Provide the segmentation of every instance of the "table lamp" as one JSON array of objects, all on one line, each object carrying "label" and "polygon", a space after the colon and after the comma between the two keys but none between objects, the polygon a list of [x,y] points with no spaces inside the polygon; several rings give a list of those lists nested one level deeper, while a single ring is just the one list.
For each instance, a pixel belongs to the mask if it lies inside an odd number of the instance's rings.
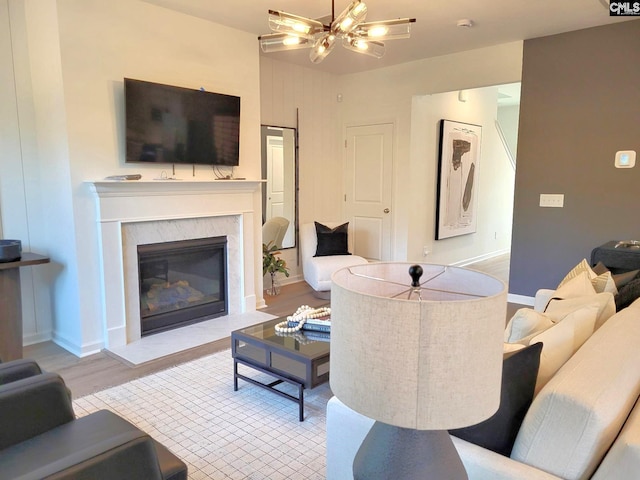
[{"label": "table lamp", "polygon": [[356,455],[353,468],[355,480],[433,478],[447,480],[468,477],[447,430],[476,424],[492,416],[499,407],[503,356],[503,334],[506,316],[506,287],[503,282],[485,273],[458,267],[428,264],[390,263],[382,262],[343,268],[332,275],[332,324],[330,355],[330,384],[333,394],[350,408],[376,421]]}]

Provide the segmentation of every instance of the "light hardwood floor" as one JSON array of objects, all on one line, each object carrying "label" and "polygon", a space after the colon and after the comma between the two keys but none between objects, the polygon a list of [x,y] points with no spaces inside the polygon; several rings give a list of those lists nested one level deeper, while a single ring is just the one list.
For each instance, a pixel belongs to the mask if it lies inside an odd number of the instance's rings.
[{"label": "light hardwood floor", "polygon": [[[133,367],[125,364],[104,352],[81,358],[76,357],[52,342],[46,342],[24,347],[24,357],[36,360],[45,370],[59,373],[63,378],[76,398],[150,374],[230,347],[229,338],[221,340]],[[327,302],[314,296],[310,287],[304,281],[282,286],[281,294],[275,297],[266,296],[267,307],[260,311],[278,316],[284,316],[292,313],[301,305],[320,306]],[[468,265],[471,268],[491,274],[507,282],[509,273],[509,254]],[[508,304],[507,318],[511,317],[513,313],[520,305]]]}]

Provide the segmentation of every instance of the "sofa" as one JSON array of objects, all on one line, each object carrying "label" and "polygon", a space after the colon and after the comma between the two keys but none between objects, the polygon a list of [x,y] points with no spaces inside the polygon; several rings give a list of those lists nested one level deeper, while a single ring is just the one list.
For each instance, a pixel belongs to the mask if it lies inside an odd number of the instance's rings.
[{"label": "sofa", "polygon": [[[453,442],[471,479],[484,480],[559,479],[628,480],[640,478],[640,405],[636,405],[640,390],[640,299],[620,311],[611,310],[612,293],[601,292],[598,302],[590,295],[572,297],[570,301],[578,308],[582,298],[585,303],[607,306],[587,309],[592,332],[557,370],[546,368],[551,374],[536,391],[522,421],[518,426],[510,453],[505,455],[452,435]],[[334,396],[327,404],[327,480],[351,479],[354,456],[374,421],[352,410]],[[546,306],[554,296],[555,290],[545,290],[536,303]],[[564,324],[566,343],[571,344],[579,335],[567,336]],[[541,371],[543,362],[549,359],[541,357]],[[558,355],[548,355],[556,360]]]},{"label": "sofa", "polygon": [[54,373],[42,372],[35,362],[21,360],[0,365],[0,479],[65,479],[84,480],[130,479],[187,480],[187,467],[180,459],[144,432],[111,411],[101,410],[81,418],[75,419],[70,393],[61,377]]}]

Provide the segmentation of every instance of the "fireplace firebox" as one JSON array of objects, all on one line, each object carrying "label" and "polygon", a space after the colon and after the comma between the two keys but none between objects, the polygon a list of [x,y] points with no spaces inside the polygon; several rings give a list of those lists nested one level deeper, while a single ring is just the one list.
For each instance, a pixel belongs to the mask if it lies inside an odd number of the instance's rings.
[{"label": "fireplace firebox", "polygon": [[227,314],[227,307],[226,236],[157,243],[137,246],[138,260],[141,331],[142,336],[183,326]]}]

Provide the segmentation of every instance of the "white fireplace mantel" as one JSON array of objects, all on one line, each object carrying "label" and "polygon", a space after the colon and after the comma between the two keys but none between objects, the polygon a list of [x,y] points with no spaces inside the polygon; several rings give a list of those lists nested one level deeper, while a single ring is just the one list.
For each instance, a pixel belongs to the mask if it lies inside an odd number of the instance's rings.
[{"label": "white fireplace mantel", "polygon": [[[260,231],[261,215],[261,181],[241,180],[195,181],[172,180],[154,181],[104,181],[87,182],[97,197],[97,218],[101,239],[100,256],[103,291],[103,323],[106,333],[105,348],[124,346],[140,338],[139,305],[134,305],[137,299],[131,299],[137,288],[137,277],[130,270],[131,245],[123,245],[130,236],[136,237],[140,231],[151,231],[153,236],[166,235],[170,237],[159,241],[171,241],[175,235],[197,235],[200,228],[221,230],[233,240],[229,246],[229,314],[256,310],[256,303],[263,300],[255,294],[261,291],[257,281],[261,280],[259,257],[261,249]],[[125,234],[136,231],[135,235]]]}]

